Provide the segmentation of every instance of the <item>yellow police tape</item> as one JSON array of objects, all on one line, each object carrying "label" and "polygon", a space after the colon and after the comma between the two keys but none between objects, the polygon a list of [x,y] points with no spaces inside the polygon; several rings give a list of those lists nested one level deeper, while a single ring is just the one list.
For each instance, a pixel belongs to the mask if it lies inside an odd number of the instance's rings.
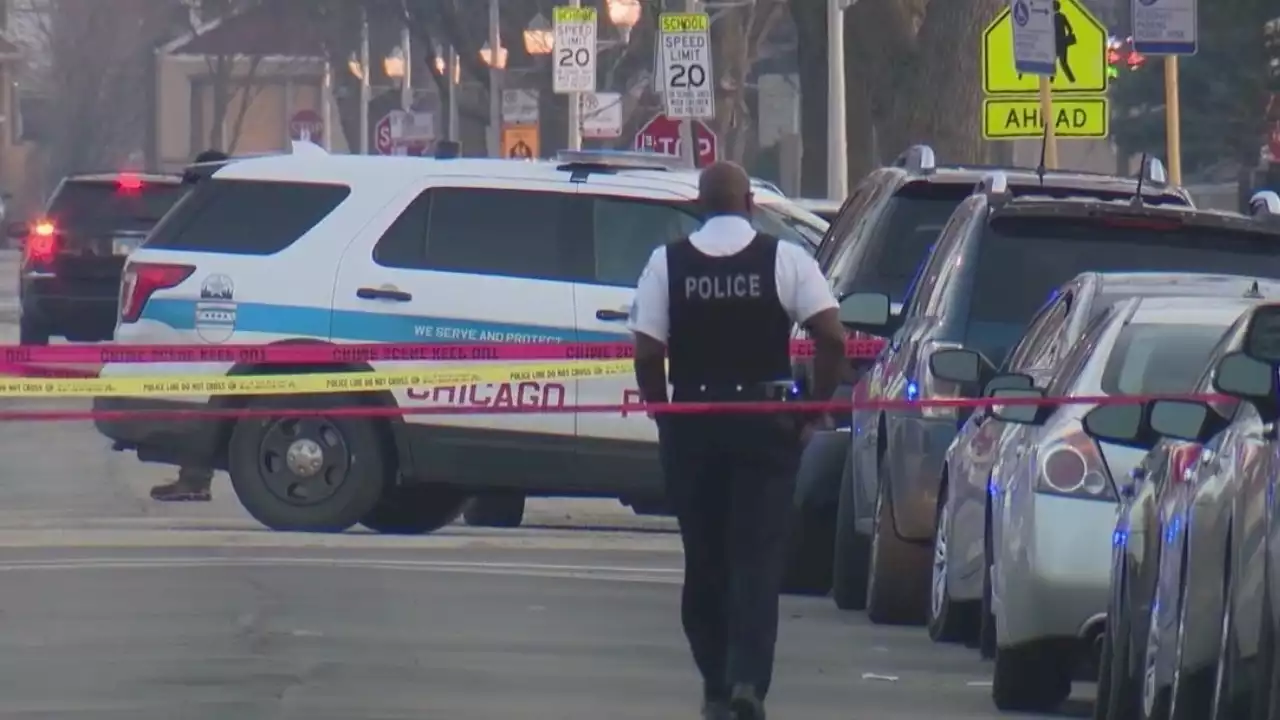
[{"label": "yellow police tape", "polygon": [[88,397],[208,395],[236,396],[341,393],[447,386],[482,383],[491,384],[588,379],[628,374],[632,372],[632,360],[616,361],[586,361],[495,366],[456,366],[447,368],[386,372],[355,372],[246,376],[182,376],[67,379],[19,378],[0,381],[0,397]]}]

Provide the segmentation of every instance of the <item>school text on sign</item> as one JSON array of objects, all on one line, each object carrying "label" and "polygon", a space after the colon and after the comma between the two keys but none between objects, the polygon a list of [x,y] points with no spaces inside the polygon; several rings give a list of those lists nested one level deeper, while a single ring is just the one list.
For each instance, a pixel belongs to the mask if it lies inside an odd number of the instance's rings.
[{"label": "school text on sign", "polygon": [[715,114],[714,93],[709,28],[710,20],[708,15],[701,13],[665,13],[659,16],[658,57],[661,64],[660,73],[667,117],[677,119],[712,119]]},{"label": "school text on sign", "polygon": [[555,93],[580,93],[596,91],[597,57],[597,9],[558,5],[553,11],[554,43],[553,54],[553,89]]}]

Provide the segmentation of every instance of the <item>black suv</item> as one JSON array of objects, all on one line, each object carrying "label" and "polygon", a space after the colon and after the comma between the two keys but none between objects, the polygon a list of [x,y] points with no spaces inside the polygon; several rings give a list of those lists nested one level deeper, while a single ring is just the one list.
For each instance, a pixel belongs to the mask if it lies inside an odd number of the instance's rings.
[{"label": "black suv", "polygon": [[25,345],[47,345],[51,336],[62,336],[73,341],[111,340],[116,323],[121,276],[126,256],[143,241],[149,231],[186,192],[179,176],[124,173],[70,176],[60,181],[40,219],[33,223],[16,223],[9,228],[9,237],[22,242],[20,341]]},{"label": "black suv", "polygon": [[[990,378],[1038,310],[1053,299],[1054,290],[1081,272],[1194,272],[1280,280],[1280,218],[1262,205],[1255,217],[1183,207],[1153,206],[1136,199],[1109,201],[1086,197],[1013,196],[1005,173],[995,172],[952,214],[897,314],[888,312],[889,297],[883,292],[856,293],[843,298],[841,316],[847,327],[890,338],[884,350],[853,390],[854,404],[979,395],[983,388],[950,382],[935,371],[929,361],[936,350],[963,347],[979,352],[987,364],[982,376]],[[951,407],[868,409],[852,412],[850,471],[840,492],[838,524],[851,529],[836,550],[835,582],[846,590],[862,585],[867,612],[875,623],[923,624],[930,595],[931,562],[942,465],[946,452],[967,414]]]},{"label": "black suv", "polygon": [[[909,148],[888,167],[873,171],[854,188],[825,235],[815,256],[838,298],[856,292],[886,293],[897,310],[927,253],[952,214],[988,173],[1000,171],[1012,195],[1034,194],[1055,197],[1084,196],[1108,200],[1132,198],[1140,189],[1146,205],[1191,206],[1191,197],[1185,190],[1167,185],[1164,167],[1157,159],[1145,161],[1141,179],[1077,172],[937,164],[933,149],[922,145]],[[808,594],[826,594],[831,584],[834,533],[841,467],[847,465],[847,426],[838,438],[832,433],[820,433],[814,438],[814,459],[806,459],[796,500],[797,508],[784,591]],[[875,352],[853,359],[835,399],[848,399],[853,384],[872,362]],[[793,371],[802,389],[811,373],[809,360],[799,360]],[[874,349],[883,339],[856,333]]]}]

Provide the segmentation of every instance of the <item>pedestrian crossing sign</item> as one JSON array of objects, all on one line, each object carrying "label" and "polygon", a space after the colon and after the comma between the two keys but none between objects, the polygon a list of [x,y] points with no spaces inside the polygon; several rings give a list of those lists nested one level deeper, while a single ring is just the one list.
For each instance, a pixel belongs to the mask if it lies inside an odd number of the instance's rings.
[{"label": "pedestrian crossing sign", "polygon": [[[1054,94],[1102,94],[1108,89],[1107,30],[1078,0],[1053,0],[1058,60],[1051,86]],[[981,48],[984,93],[988,95],[1033,95],[1039,91],[1039,76],[1019,73],[1015,66],[1012,14],[1007,5],[983,33]]]}]

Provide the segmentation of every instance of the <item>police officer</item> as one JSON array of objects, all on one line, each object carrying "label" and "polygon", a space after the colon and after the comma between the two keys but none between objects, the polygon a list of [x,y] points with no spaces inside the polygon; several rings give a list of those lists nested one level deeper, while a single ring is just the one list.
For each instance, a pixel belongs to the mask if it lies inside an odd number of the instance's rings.
[{"label": "police officer", "polygon": [[[155,486],[149,491],[153,500],[165,502],[211,501],[211,485],[214,472],[211,468],[193,465],[181,467],[177,480]],[[198,153],[192,164],[221,162],[230,159],[226,153],[212,149]],[[184,184],[195,184],[201,176],[192,168],[188,168],[183,177]]]},{"label": "police officer", "polygon": [[721,403],[781,400],[791,396],[790,337],[795,322],[807,327],[816,343],[814,394],[826,398],[836,389],[844,352],[844,333],[838,319],[837,303],[815,261],[799,247],[756,232],[751,225],[752,199],[750,179],[739,165],[722,162],[706,167],[699,178],[699,200],[705,221],[700,231],[654,251],[640,278],[629,324],[635,336],[635,369],[640,392],[658,425],[666,494],[679,523],[686,558],[681,620],[704,684],[703,717],[713,720],[761,720],[771,680],[788,521],[803,438],[817,425],[829,425],[829,418],[786,413],[736,413],[726,410],[703,414],[663,413],[661,405],[668,402],[668,361],[672,403]]}]

